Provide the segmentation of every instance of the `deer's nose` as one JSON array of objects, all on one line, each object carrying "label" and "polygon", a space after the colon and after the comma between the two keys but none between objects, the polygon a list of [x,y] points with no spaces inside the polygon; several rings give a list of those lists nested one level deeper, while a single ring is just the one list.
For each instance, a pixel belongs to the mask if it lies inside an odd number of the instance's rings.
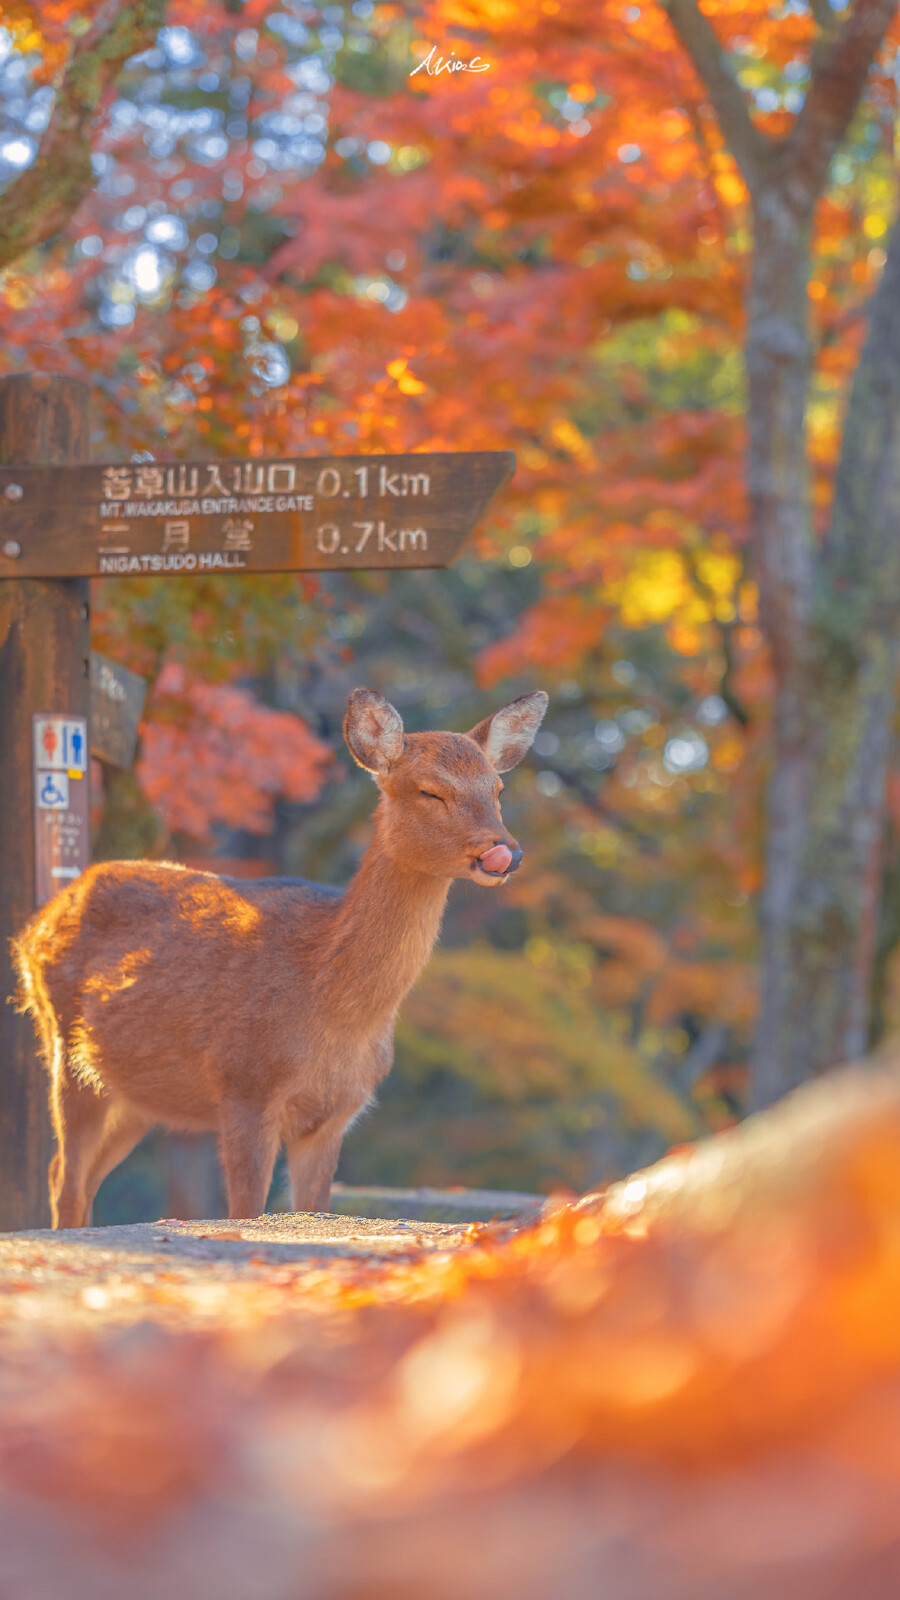
[{"label": "deer's nose", "polygon": [[511,862],[508,870],[512,872],[516,871],[521,864],[523,857],[523,853],[521,849],[517,847],[511,852]]}]

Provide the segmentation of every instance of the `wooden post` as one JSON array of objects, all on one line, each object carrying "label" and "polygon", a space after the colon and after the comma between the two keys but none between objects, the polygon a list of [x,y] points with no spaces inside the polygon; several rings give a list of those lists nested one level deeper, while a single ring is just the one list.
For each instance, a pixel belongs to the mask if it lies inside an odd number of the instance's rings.
[{"label": "wooden post", "polygon": [[[90,631],[88,582],[83,579],[6,579],[0,586],[0,972],[0,1232],[49,1226],[47,1167],[53,1148],[47,1104],[47,1077],[38,1060],[30,1017],[18,1015],[7,1001],[14,987],[8,942],[35,910],[35,847],[33,809],[32,716],[39,712],[88,717]],[[0,379],[0,463],[56,465],[90,460],[89,390],[85,384],[71,378],[21,374]],[[0,497],[0,546],[3,542],[4,500]]]}]

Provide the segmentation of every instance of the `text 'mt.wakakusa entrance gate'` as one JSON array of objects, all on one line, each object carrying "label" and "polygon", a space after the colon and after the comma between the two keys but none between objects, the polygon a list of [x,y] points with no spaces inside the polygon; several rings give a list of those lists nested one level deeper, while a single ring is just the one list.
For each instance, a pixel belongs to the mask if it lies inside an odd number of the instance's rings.
[{"label": "text 'mt.wakakusa entrance gate'", "polygon": [[[7,943],[41,901],[84,869],[89,859],[90,648],[89,577],[446,567],[515,467],[511,452],[448,452],[394,456],[347,456],[91,464],[88,387],[68,378],[20,375],[0,380],[0,947],[6,999],[13,984]],[[51,1143],[44,1082],[35,1060],[31,1024],[8,1005],[0,1005],[0,1230],[44,1226],[48,1220],[46,1175]]]}]

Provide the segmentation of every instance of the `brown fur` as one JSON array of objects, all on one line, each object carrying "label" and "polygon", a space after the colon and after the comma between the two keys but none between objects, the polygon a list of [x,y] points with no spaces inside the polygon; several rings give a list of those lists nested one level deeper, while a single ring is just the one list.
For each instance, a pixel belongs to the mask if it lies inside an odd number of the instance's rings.
[{"label": "brown fur", "polygon": [[31,1011],[51,1081],[49,1101],[58,1145],[49,1172],[54,1227],[85,1226],[98,1185],[152,1125],[219,1132],[231,1218],[256,1216],[263,1209],[277,1150],[286,1144],[295,1206],[324,1209],[344,1132],[391,1066],[395,1015],[436,941],[449,885],[456,876],[487,884],[505,881],[486,874],[478,859],[498,841],[518,851],[500,818],[496,757],[522,759],[544,714],[545,695],[526,696],[468,734],[404,734],[399,715],[380,696],[357,689],[344,728],[351,753],[374,774],[381,792],[371,845],[346,893],[299,881],[237,882],[171,864],[122,861],[94,865],[38,913],[13,943],[21,1007]]}]

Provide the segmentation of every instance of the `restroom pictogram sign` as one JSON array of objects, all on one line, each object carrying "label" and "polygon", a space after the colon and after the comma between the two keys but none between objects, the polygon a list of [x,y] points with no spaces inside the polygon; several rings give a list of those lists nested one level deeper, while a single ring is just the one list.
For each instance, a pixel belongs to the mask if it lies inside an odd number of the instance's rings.
[{"label": "restroom pictogram sign", "polygon": [[33,749],[36,903],[40,906],[85,870],[90,860],[90,836],[89,777],[86,718],[38,714],[33,717]]}]

